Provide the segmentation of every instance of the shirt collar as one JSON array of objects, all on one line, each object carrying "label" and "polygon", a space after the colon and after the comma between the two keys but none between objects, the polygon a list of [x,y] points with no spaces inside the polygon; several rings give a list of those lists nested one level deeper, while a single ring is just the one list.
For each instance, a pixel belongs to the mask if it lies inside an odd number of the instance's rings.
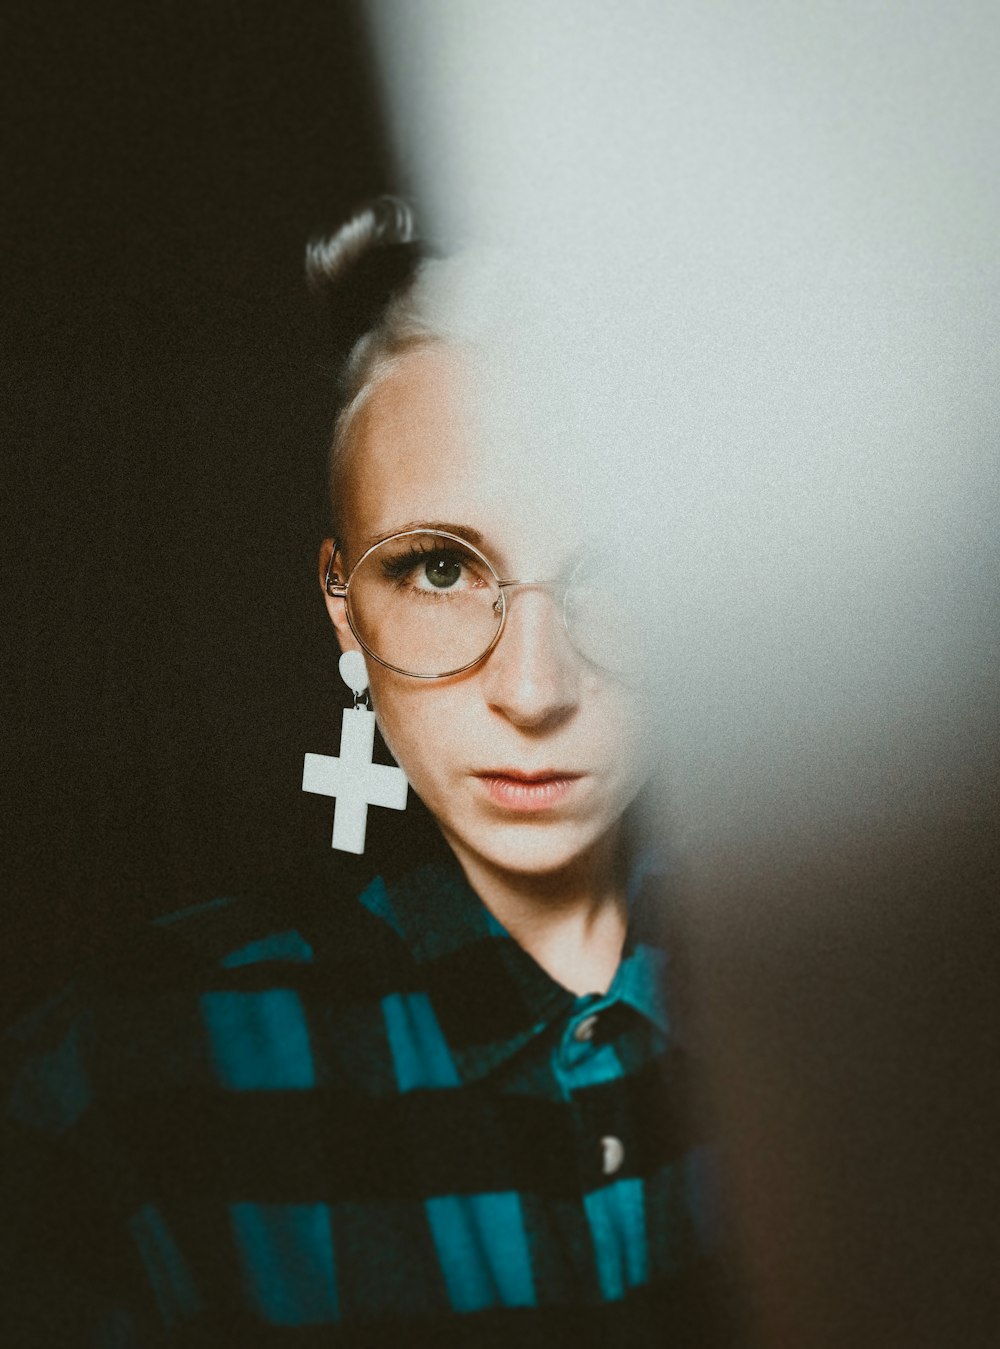
[{"label": "shirt collar", "polygon": [[[516,942],[475,893],[454,856],[449,853],[393,880],[375,879],[360,896],[363,906],[395,930],[417,967],[420,985],[427,991],[462,1078],[467,1082],[482,1078],[548,1026],[571,1011],[578,998],[556,981]],[[621,1000],[666,1033],[668,1024],[664,978],[668,961],[658,921],[663,867],[658,856],[647,851],[636,858],[628,879],[629,924],[621,963],[608,992],[599,999],[605,1007]]]},{"label": "shirt collar", "polygon": [[669,956],[666,932],[666,888],[664,883],[668,870],[663,848],[652,844],[637,854],[631,867],[626,887],[629,921],[620,964],[607,995],[607,1001],[622,1000],[651,1021],[666,1035],[670,1030],[667,990]]}]

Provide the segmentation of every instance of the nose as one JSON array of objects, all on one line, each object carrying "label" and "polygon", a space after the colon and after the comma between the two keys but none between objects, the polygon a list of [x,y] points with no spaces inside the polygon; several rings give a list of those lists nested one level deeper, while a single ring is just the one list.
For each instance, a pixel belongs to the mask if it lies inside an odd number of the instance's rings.
[{"label": "nose", "polygon": [[579,700],[579,659],[570,643],[553,596],[546,588],[526,583],[506,590],[507,618],[500,640],[488,659],[483,670],[487,702],[491,708],[522,729],[537,731],[554,729],[573,715]]}]

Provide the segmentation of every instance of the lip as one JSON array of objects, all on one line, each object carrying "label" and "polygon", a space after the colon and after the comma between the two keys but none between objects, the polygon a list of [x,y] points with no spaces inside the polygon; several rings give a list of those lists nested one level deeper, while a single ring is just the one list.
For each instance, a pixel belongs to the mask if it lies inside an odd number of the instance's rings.
[{"label": "lip", "polygon": [[555,769],[547,769],[531,772],[510,768],[498,768],[478,772],[473,775],[481,782],[490,801],[506,811],[521,812],[537,812],[552,809],[562,804],[571,794],[575,786],[585,775],[581,773]]}]

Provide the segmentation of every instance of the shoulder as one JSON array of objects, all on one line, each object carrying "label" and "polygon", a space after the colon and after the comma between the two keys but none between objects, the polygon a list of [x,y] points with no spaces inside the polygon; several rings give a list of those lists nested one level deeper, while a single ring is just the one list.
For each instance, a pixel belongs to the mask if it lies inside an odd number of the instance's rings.
[{"label": "shoulder", "polygon": [[368,898],[383,886],[379,877],[360,884],[353,876],[349,883],[322,893],[272,890],[233,897],[219,897],[133,927],[106,945],[88,973],[88,983],[100,996],[142,996],[180,994],[214,986],[260,986],[271,978],[292,982],[322,977],[325,982],[357,982],[356,975],[364,971],[377,978],[380,963],[389,959],[399,944],[386,915]]},{"label": "shoulder", "polygon": [[390,923],[354,891],[300,900],[262,895],[218,898],[131,928],[110,940],[58,994],[24,1015],[0,1037],[0,1092],[3,1114],[19,1126],[60,1136],[95,1105],[150,1091],[197,1088],[219,1081],[220,1071],[246,1075],[248,1058],[273,1053],[276,1065],[294,1044],[302,1009],[319,997],[330,1010],[375,1001],[405,983],[406,952]]}]

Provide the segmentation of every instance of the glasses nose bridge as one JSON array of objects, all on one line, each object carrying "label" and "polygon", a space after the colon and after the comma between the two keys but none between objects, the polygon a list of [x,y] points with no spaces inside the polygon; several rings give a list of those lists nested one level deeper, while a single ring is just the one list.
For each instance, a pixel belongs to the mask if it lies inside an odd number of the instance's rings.
[{"label": "glasses nose bridge", "polygon": [[510,612],[510,605],[507,595],[508,590],[519,588],[535,589],[548,592],[564,627],[568,630],[568,624],[565,606],[565,599],[567,587],[565,582],[558,579],[546,581],[542,580],[514,578],[498,578],[497,585],[501,592],[503,600],[504,627]]},{"label": "glasses nose bridge", "polygon": [[506,592],[511,589],[520,588],[536,589],[548,592],[557,608],[561,608],[567,587],[564,581],[558,580],[517,579],[498,579],[497,584],[503,594],[506,608],[507,599]]},{"label": "glasses nose bridge", "polygon": [[502,579],[498,578],[497,585],[502,590],[518,587],[528,587],[549,590],[554,595],[565,589],[565,584],[557,579],[549,581],[532,579]]}]

